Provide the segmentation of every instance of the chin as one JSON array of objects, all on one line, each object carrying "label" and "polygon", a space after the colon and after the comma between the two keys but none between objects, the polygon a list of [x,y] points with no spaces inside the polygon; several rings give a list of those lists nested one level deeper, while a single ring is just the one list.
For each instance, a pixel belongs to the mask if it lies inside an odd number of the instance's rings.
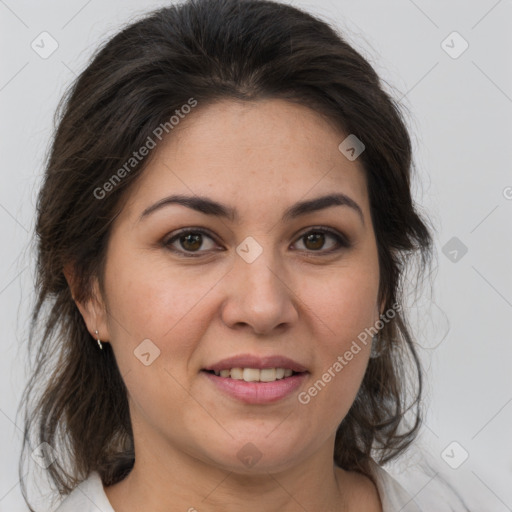
[{"label": "chin", "polygon": [[272,439],[264,434],[259,437],[251,436],[244,437],[243,440],[230,440],[229,445],[220,445],[224,450],[214,452],[208,451],[207,461],[208,460],[224,470],[240,474],[253,475],[257,474],[276,473],[286,470],[295,465],[298,461],[297,446],[296,442],[291,443],[289,437],[286,444],[282,443],[277,439]]}]

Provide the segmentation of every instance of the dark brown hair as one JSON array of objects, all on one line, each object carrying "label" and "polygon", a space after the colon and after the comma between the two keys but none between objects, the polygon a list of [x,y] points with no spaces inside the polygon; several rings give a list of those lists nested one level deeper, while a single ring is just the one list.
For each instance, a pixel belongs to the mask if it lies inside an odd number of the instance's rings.
[{"label": "dark brown hair", "polygon": [[[23,399],[25,430],[24,451],[46,442],[61,455],[46,470],[60,493],[68,493],[94,469],[99,472],[105,486],[120,481],[133,467],[134,447],[125,386],[109,343],[101,352],[91,337],[75,302],[90,299],[92,278],[97,276],[102,290],[104,264],[110,227],[122,208],[128,193],[150,159],[146,157],[100,200],[93,192],[107,182],[160,125],[193,96],[199,108],[221,99],[248,101],[266,98],[280,98],[306,106],[324,116],[344,133],[356,135],[366,146],[359,159],[364,167],[378,251],[380,274],[379,302],[384,301],[385,311],[402,302],[403,276],[412,256],[419,256],[419,277],[432,259],[432,235],[411,198],[412,159],[410,138],[397,102],[387,93],[372,66],[328,23],[294,7],[265,0],[195,0],[155,11],[127,27],[102,46],[63,99],[56,117],[57,127],[47,160],[45,176],[37,201],[37,291],[28,343],[32,371]],[[414,439],[421,421],[422,372],[403,308],[381,329],[381,356],[370,361],[356,400],[337,430],[334,459],[340,467],[369,475],[370,456],[382,464],[400,455]],[[71,263],[77,284],[74,298],[62,270]],[[410,421],[403,420],[409,410]]]}]

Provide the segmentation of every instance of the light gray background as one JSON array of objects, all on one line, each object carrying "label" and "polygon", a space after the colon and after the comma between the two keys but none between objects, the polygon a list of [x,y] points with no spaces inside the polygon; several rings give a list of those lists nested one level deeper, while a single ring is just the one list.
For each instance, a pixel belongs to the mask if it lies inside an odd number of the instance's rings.
[{"label": "light gray background", "polygon": [[[512,140],[512,0],[453,1],[397,0],[382,2],[375,0],[319,0],[315,2],[290,2],[332,21],[369,60],[408,110],[407,119],[413,136],[418,174],[414,187],[415,198],[437,227],[434,296],[426,289],[422,299],[415,305],[412,321],[417,330],[427,377],[428,415],[417,447],[404,459],[388,467],[426,510],[441,510],[428,504],[439,487],[438,471],[459,490],[473,510],[512,511],[512,398],[511,363],[512,273],[510,269],[512,249]],[[16,410],[24,381],[24,348],[33,296],[33,260],[29,244],[34,222],[34,204],[43,169],[42,164],[52,131],[52,117],[59,99],[74,76],[82,70],[97,44],[115,33],[121,25],[151,8],[162,6],[169,2],[132,0],[101,2],[97,0],[44,1],[0,0],[0,29],[2,64],[0,71],[1,160],[0,175],[0,319],[2,327],[0,369],[1,388],[0,409],[0,511],[26,511],[18,486],[17,463],[22,431],[16,424]],[[30,46],[43,30],[49,32],[60,46],[48,59],[42,59]],[[457,58],[450,57],[440,44],[455,30],[469,43],[468,49]],[[442,250],[453,236],[468,248],[466,254],[454,263]],[[428,476],[415,470],[420,459],[428,457],[435,471]],[[470,456],[458,469],[450,468],[462,455],[464,449]],[[452,53],[462,47],[459,40],[448,38]],[[442,458],[441,452],[454,441],[459,444]]]}]

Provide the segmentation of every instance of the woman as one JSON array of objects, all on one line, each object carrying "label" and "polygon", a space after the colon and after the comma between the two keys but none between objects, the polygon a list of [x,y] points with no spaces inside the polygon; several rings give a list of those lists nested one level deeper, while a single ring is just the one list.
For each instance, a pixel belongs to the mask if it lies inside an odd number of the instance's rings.
[{"label": "woman", "polygon": [[[432,235],[411,199],[411,143],[396,103],[385,93],[372,66],[324,22],[291,6],[256,0],[197,0],[159,10],[131,25],[107,42],[75,83],[62,109],[38,202],[38,295],[31,332],[35,368],[25,394],[27,450],[37,449],[43,466],[60,493],[68,495],[57,511],[268,510],[419,511],[413,500],[380,465],[399,456],[413,441],[420,425],[421,371],[402,306],[401,279],[412,257],[418,254],[423,272],[431,261]],[[405,382],[406,371],[414,369],[414,382]],[[35,326],[43,322],[42,336],[37,338]]]}]

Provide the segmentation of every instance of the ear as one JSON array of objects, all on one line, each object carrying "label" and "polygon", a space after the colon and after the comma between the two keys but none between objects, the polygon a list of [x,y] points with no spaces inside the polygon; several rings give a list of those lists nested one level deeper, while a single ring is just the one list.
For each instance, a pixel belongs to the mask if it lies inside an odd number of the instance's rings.
[{"label": "ear", "polygon": [[386,300],[384,299],[383,298],[379,307],[379,317],[385,313],[385,304]]},{"label": "ear", "polygon": [[[79,302],[75,299],[76,293],[75,276],[71,262],[64,267],[63,272],[70,288],[72,296],[87,326],[89,332],[94,339],[98,338],[103,342],[108,341],[110,338],[107,322],[107,317],[105,303],[100,291],[98,282],[96,277],[93,278],[92,292],[93,296],[85,302]],[[97,329],[99,334],[94,333]]]},{"label": "ear", "polygon": [[380,318],[386,312],[384,308],[385,308],[386,299],[385,298],[381,300],[380,304],[376,304],[376,308],[375,311],[376,317],[375,322],[377,322]]}]

